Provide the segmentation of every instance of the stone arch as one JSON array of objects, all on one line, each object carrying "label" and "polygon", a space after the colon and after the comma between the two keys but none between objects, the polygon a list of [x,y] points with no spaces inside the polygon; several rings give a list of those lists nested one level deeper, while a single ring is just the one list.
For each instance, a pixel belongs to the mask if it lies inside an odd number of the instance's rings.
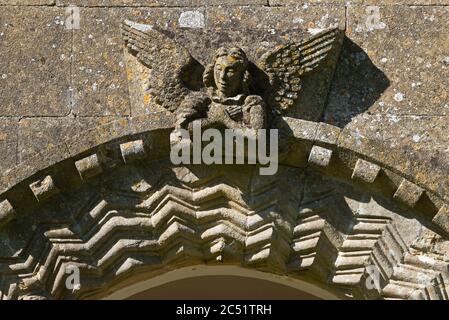
[{"label": "stone arch", "polygon": [[[0,255],[0,297],[4,299],[24,298],[83,298],[101,296],[107,292],[181,267],[203,264],[240,266],[308,282],[346,298],[396,298],[447,299],[447,280],[448,214],[447,195],[440,194],[403,172],[399,172],[370,156],[358,153],[348,147],[353,134],[329,125],[284,117],[279,125],[287,131],[288,148],[280,159],[280,172],[273,177],[252,175],[253,166],[228,167],[224,166],[174,166],[167,160],[172,119],[164,113],[112,122],[70,139],[41,153],[3,174],[0,180]],[[67,265],[76,265],[80,268],[82,282],[80,287],[70,291],[65,287]]]},{"label": "stone arch", "polygon": [[[340,298],[324,289],[310,283],[294,278],[284,276],[280,276],[272,273],[257,271],[258,270],[244,268],[232,265],[218,265],[214,266],[206,265],[198,265],[191,267],[185,267],[169,271],[160,276],[150,278],[115,291],[111,294],[105,296],[101,299],[123,300],[145,291],[153,289],[167,284],[174,283],[187,279],[195,279],[199,277],[218,276],[229,276],[241,278],[262,280],[267,282],[293,288],[302,292],[308,293],[313,297],[320,299],[335,300]],[[230,293],[229,296],[235,298],[235,294]],[[216,290],[215,286],[212,290]]]}]

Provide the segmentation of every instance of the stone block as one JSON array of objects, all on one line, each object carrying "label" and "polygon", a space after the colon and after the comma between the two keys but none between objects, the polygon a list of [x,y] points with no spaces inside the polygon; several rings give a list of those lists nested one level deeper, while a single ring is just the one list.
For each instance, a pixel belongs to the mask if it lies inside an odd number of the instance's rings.
[{"label": "stone block", "polygon": [[314,145],[316,146],[313,146],[308,159],[309,164],[320,167],[325,167],[329,166],[331,159],[333,151],[329,149],[328,149],[318,146]]},{"label": "stone block", "polygon": [[362,159],[358,159],[357,161],[351,177],[352,179],[356,179],[361,180],[368,183],[373,183],[378,176],[381,169],[378,165],[367,161]]},{"label": "stone block", "polygon": [[0,202],[0,228],[7,224],[7,223],[13,219],[14,211],[13,207],[11,205],[8,200],[4,200]]},{"label": "stone block", "polygon": [[54,5],[56,2],[56,0],[0,0],[0,5],[9,5],[22,6],[41,5]]},{"label": "stone block", "polygon": [[348,22],[347,37],[344,44],[329,95],[329,102],[324,115],[325,121],[341,126],[346,125],[355,116],[363,112],[397,115],[449,115],[449,95],[446,84],[449,77],[449,18],[449,6],[385,6],[351,5],[348,8]]},{"label": "stone block", "polygon": [[74,114],[81,116],[125,116],[130,115],[130,108],[128,88],[125,65],[123,58],[123,44],[119,28],[122,18],[121,11],[116,9],[80,8],[80,30],[74,30],[73,43],[73,68],[72,72],[73,80],[73,110]]},{"label": "stone block", "polygon": [[97,154],[92,154],[92,155],[82,159],[75,162],[75,165],[82,179],[86,181],[87,180],[96,176],[101,173],[102,173],[102,168],[98,157]]},{"label": "stone block", "polygon": [[125,163],[130,163],[134,161],[143,159],[146,155],[144,144],[142,140],[137,140],[125,143],[124,143],[120,145],[120,148],[123,159]]},{"label": "stone block", "polygon": [[16,165],[17,157],[17,124],[18,120],[9,118],[2,118],[0,121],[0,171],[4,171],[11,168]]},{"label": "stone block", "polygon": [[52,147],[72,138],[76,135],[89,129],[117,120],[117,117],[84,117],[80,118],[68,117],[58,118],[60,117],[45,117],[43,118],[27,118],[20,120],[19,124],[18,143],[18,161],[21,162],[44,150]]},{"label": "stone block", "polygon": [[232,6],[239,5],[267,5],[269,0],[56,0],[58,5],[72,5],[96,7],[138,7],[142,6],[155,7],[193,7],[206,5],[211,6],[228,5]]},{"label": "stone block", "polygon": [[324,123],[320,123],[317,130],[316,135],[314,140],[322,143],[329,144],[333,145],[337,143],[339,135],[340,135],[341,131],[341,129],[337,127]]},{"label": "stone block", "polygon": [[424,191],[422,188],[409,181],[405,179],[404,178],[395,193],[393,197],[394,198],[407,205],[413,208],[417,203],[421,197]]},{"label": "stone block", "polygon": [[437,117],[386,115],[372,115],[364,114],[355,118],[343,130],[339,138],[339,146],[374,158],[378,163],[382,163],[400,172],[405,172],[414,178],[417,183],[428,186],[433,192],[442,195],[449,191],[449,181],[447,177],[447,169],[449,165],[449,138],[442,128],[447,127],[447,117]]},{"label": "stone block", "polygon": [[69,114],[71,107],[70,75],[70,61],[72,38],[72,30],[65,30],[65,8],[19,6],[15,7],[2,6],[0,13],[0,41],[1,45],[0,58],[0,116],[61,116]]},{"label": "stone block", "polygon": [[29,185],[30,188],[33,193],[38,201],[43,201],[49,198],[58,193],[59,193],[59,190],[54,183],[52,177],[48,175],[48,176],[44,177],[44,178],[34,182]]},{"label": "stone block", "polygon": [[432,220],[432,222],[433,222],[443,229],[445,232],[449,234],[449,206],[445,204],[445,205],[442,206],[438,212],[434,217]]}]

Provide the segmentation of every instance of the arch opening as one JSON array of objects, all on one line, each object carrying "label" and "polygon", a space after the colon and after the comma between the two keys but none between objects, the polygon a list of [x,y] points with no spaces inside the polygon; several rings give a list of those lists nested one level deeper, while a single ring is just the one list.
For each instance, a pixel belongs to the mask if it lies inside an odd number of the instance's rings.
[{"label": "arch opening", "polygon": [[185,300],[269,300],[333,300],[340,299],[338,295],[316,285],[302,280],[235,266],[217,266],[200,265],[180,268],[149,279],[143,280],[120,289],[112,293],[106,295],[101,299],[126,300],[162,300],[166,299]]}]

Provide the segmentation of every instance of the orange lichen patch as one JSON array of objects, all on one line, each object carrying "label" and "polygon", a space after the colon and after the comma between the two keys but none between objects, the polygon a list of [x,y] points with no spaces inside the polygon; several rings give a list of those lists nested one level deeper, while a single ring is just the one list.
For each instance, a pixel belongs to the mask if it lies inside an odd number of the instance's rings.
[{"label": "orange lichen patch", "polygon": [[227,21],[227,17],[226,17],[223,15],[219,15],[217,18],[217,20],[221,21],[219,22],[223,22]]},{"label": "orange lichen patch", "polygon": [[147,93],[146,92],[143,96],[144,103],[146,104],[150,104],[151,102],[151,96]]},{"label": "orange lichen patch", "polygon": [[99,121],[99,125],[102,125],[108,123],[112,121],[115,121],[113,120],[112,120],[108,117],[103,117],[105,118],[101,118]]},{"label": "orange lichen patch", "polygon": [[132,70],[131,69],[127,69],[127,79],[130,81],[133,79],[134,75]]},{"label": "orange lichen patch", "polygon": [[243,14],[242,10],[239,8],[238,7],[234,14],[234,17],[240,20],[242,18]]}]

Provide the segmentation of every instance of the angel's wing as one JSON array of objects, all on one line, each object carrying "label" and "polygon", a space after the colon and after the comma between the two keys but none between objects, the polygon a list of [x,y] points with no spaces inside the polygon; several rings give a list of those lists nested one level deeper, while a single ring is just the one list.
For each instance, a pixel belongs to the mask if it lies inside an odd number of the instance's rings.
[{"label": "angel's wing", "polygon": [[122,36],[129,50],[142,64],[151,69],[151,78],[148,82],[148,91],[151,95],[156,103],[173,112],[191,91],[197,91],[203,86],[202,77],[204,69],[202,65],[191,56],[187,49],[177,43],[166,34],[148,25],[140,24],[125,20],[122,24]]},{"label": "angel's wing", "polygon": [[298,43],[290,43],[279,47],[263,55],[258,64],[260,68],[266,72],[270,79],[271,88],[269,92],[268,101],[271,107],[280,112],[287,110],[297,102],[302,83],[302,77],[318,67],[335,45],[340,34],[340,30],[334,28],[318,33],[310,38]]}]

